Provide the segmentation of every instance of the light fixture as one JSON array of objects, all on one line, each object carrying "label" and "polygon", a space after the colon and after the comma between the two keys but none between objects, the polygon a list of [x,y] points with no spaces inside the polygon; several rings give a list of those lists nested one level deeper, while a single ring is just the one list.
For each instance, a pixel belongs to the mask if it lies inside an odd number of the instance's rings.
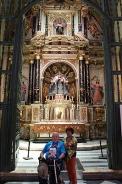
[{"label": "light fixture", "polygon": [[36,55],[36,59],[39,60],[40,59],[40,55]]},{"label": "light fixture", "polygon": [[32,60],[30,60],[30,64],[33,64],[34,61]]},{"label": "light fixture", "polygon": [[88,64],[89,64],[89,61],[87,59],[85,63]]},{"label": "light fixture", "polygon": [[81,56],[80,55],[79,60],[83,60],[84,58],[85,57]]}]

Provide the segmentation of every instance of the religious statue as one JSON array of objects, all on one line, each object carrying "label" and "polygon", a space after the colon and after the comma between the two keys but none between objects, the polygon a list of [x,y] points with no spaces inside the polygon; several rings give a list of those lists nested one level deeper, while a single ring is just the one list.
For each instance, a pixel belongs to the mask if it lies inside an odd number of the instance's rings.
[{"label": "religious statue", "polygon": [[21,89],[21,101],[25,101],[26,94],[27,88],[24,82],[22,82]]},{"label": "religious statue", "polygon": [[61,119],[62,113],[63,112],[58,112],[57,115],[57,119]]},{"label": "religious statue", "polygon": [[95,84],[92,84],[91,88],[92,98],[93,104],[101,104],[102,102],[103,96],[104,96],[103,92],[103,88],[100,84],[98,79]]},{"label": "religious statue", "polygon": [[64,28],[62,24],[60,23],[59,22],[56,26],[56,34],[63,35],[64,33]]},{"label": "religious statue", "polygon": [[59,74],[60,75],[57,75],[52,79],[49,90],[49,95],[61,94],[66,95],[68,94],[68,83],[67,85],[68,82],[65,78],[65,77]]}]

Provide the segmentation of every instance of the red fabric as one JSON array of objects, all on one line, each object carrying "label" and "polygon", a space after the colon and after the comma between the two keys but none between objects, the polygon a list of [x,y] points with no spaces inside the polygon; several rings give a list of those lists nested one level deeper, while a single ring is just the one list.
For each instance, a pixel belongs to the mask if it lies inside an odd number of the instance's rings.
[{"label": "red fabric", "polygon": [[67,160],[66,165],[69,177],[71,184],[77,184],[76,170],[76,157],[72,157],[71,159]]}]

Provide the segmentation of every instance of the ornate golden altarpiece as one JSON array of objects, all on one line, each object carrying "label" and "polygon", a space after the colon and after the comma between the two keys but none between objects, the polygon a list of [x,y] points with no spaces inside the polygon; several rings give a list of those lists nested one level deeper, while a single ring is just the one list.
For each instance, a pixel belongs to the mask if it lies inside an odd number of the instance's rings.
[{"label": "ornate golden altarpiece", "polygon": [[[29,74],[29,79],[27,79],[29,84],[28,91],[28,100],[25,100],[27,105],[22,105],[21,118],[21,137],[27,139],[29,136],[34,139],[40,138],[42,136],[46,136],[50,134],[54,131],[58,131],[62,134],[68,126],[74,127],[77,136],[92,139],[100,137],[105,137],[105,116],[106,118],[104,103],[94,103],[91,101],[90,90],[91,86],[90,85],[91,81],[90,74],[90,67],[93,68],[97,66],[103,67],[103,49],[99,41],[101,38],[101,32],[99,24],[89,12],[91,12],[88,7],[83,4],[77,4],[78,2],[72,2],[72,6],[64,6],[62,9],[59,5],[52,6],[44,4],[44,7],[39,6],[33,7],[31,11],[26,14],[26,34],[24,50],[24,63],[28,65],[29,71],[25,72]],[[97,98],[100,94],[97,84],[96,89],[96,95],[93,99],[97,101]],[[91,78],[96,80],[98,78],[95,73]],[[35,23],[30,21],[34,16]],[[88,27],[86,27],[86,19],[88,22]],[[58,80],[56,81],[57,76]]]},{"label": "ornate golden altarpiece", "polygon": [[[82,137],[80,138],[87,139],[104,138],[106,137],[106,133],[105,131],[106,127],[105,118],[105,108],[102,107],[104,106],[89,106],[81,105],[78,110],[74,109],[71,115],[69,119],[59,119],[62,117],[56,117],[52,120],[49,119],[49,116],[46,115],[47,119],[42,119],[45,115],[44,109],[43,108],[41,104],[33,104],[29,105],[24,105],[22,106],[21,127],[21,137],[25,139],[32,138],[30,139],[35,139],[43,137],[50,136],[52,132],[58,131],[62,136],[64,134],[67,127],[71,127],[74,128],[77,137]],[[60,109],[60,105],[55,104],[54,106]],[[64,105],[65,106],[61,105],[63,109],[63,110],[67,107]],[[79,119],[77,119],[77,114],[79,114]],[[49,111],[48,105],[46,107]],[[72,109],[72,103],[71,105],[71,111]]]}]

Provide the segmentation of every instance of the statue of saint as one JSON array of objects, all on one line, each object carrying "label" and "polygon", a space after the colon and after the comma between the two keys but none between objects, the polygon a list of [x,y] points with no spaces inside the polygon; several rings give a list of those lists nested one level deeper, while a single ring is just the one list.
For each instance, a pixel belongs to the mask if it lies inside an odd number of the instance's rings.
[{"label": "statue of saint", "polygon": [[61,94],[65,95],[68,94],[68,89],[67,85],[68,81],[64,78],[66,77],[63,77],[63,76],[59,74],[60,75],[56,75],[51,82],[49,90],[49,95]]},{"label": "statue of saint", "polygon": [[62,82],[60,78],[57,82],[57,94],[63,94],[64,92],[63,87],[64,89],[64,85],[63,80]]},{"label": "statue of saint", "polygon": [[63,35],[64,33],[64,28],[62,24],[60,23],[59,22],[56,26],[56,34]]}]

